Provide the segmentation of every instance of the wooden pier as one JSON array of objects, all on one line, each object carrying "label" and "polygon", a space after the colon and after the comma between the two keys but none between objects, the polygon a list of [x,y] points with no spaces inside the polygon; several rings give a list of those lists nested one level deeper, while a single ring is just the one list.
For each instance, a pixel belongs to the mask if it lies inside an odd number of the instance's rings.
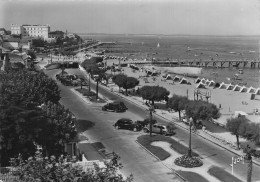
[{"label": "wooden pier", "polygon": [[174,67],[174,66],[193,67],[200,67],[219,68],[229,68],[233,67],[242,68],[260,68],[260,60],[248,60],[240,61],[232,60],[228,60],[220,61],[222,60],[214,61],[130,61],[128,60],[124,62],[128,64],[148,64],[164,66],[169,66]]}]

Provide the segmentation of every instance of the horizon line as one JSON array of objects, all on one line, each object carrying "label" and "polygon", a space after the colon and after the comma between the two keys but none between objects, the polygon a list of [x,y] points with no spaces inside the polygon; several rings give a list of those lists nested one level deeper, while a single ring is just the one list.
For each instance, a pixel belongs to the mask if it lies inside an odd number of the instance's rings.
[{"label": "horizon line", "polygon": [[85,33],[79,32],[75,34],[84,34],[89,35],[93,34],[100,35],[122,35],[126,36],[131,35],[140,35],[157,36],[209,36],[226,37],[238,36],[243,37],[243,36],[246,37],[260,37],[260,33],[259,35],[243,35],[239,34],[229,35],[210,35],[194,34],[141,34],[135,33],[137,34],[133,33]]}]

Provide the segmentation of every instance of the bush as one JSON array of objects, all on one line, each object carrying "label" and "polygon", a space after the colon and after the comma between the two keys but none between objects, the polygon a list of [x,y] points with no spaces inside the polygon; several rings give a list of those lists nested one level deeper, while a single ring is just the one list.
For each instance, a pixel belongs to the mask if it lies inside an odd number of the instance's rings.
[{"label": "bush", "polygon": [[188,155],[186,154],[182,156],[175,159],[174,163],[179,166],[185,167],[186,168],[190,168],[199,167],[203,165],[203,162],[197,157],[191,156],[193,157],[188,157]]}]

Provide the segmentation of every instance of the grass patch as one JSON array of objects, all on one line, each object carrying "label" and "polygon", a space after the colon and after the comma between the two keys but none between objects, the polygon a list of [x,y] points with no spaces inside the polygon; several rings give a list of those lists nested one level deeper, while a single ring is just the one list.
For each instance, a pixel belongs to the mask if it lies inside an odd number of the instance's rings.
[{"label": "grass patch", "polygon": [[219,167],[215,166],[214,166],[212,167],[208,170],[208,172],[209,174],[215,177],[221,181],[224,182],[243,182],[237,178],[223,169]]},{"label": "grass patch", "polygon": [[[158,135],[153,135],[151,138],[150,135],[142,135],[137,138],[137,142],[138,142],[142,145],[148,150],[156,156],[161,160],[164,160],[170,156],[171,154],[168,153],[168,152],[161,148],[156,146],[152,146],[151,143],[157,141],[162,141],[167,142],[171,144],[171,148],[180,154],[184,155],[185,154],[187,153],[188,149],[187,147],[183,145],[171,138],[166,136]],[[198,156],[198,154],[194,153],[191,154],[194,156]]]},{"label": "grass patch", "polygon": [[89,98],[90,101],[98,103],[105,103],[107,102],[103,99],[99,97],[99,100],[96,99],[96,93],[92,91],[87,90],[89,89],[84,88],[80,89],[82,88],[77,88],[79,89],[75,89],[75,90],[84,96],[87,96],[85,97]]},{"label": "grass patch", "polygon": [[176,171],[176,172],[186,179],[188,182],[210,182],[202,176],[198,174],[193,172],[181,171]]}]

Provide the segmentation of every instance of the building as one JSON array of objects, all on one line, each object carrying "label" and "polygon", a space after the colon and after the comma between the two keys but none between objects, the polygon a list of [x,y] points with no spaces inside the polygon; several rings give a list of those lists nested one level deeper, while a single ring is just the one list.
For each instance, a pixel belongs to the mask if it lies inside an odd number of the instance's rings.
[{"label": "building", "polygon": [[49,38],[50,26],[48,25],[24,25],[20,26],[15,24],[11,24],[11,34],[14,35],[19,35],[21,34],[22,36],[39,37],[44,38],[42,39],[47,39]]},{"label": "building", "polygon": [[50,30],[50,26],[48,25],[23,25],[23,34],[21,35],[25,35],[33,37],[41,37],[45,39],[48,39]]},{"label": "building", "polygon": [[6,34],[6,30],[4,28],[0,28],[0,35],[5,35]]},{"label": "building", "polygon": [[22,26],[15,24],[11,24],[11,34],[14,35],[21,35],[23,31],[22,30]]}]

